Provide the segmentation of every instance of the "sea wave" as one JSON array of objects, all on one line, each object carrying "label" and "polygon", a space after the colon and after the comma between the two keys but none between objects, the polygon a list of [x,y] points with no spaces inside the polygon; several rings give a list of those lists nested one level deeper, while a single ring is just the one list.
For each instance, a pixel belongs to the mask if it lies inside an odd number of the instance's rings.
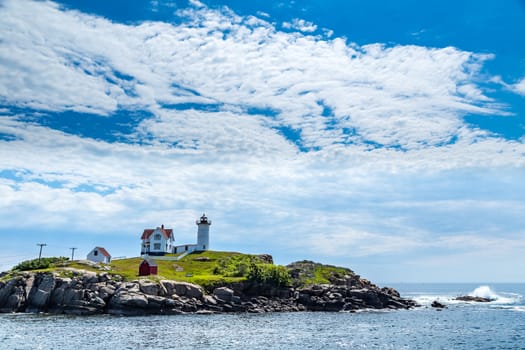
[{"label": "sea wave", "polygon": [[484,285],[478,287],[468,294],[469,296],[486,298],[491,300],[491,303],[504,304],[513,304],[518,302],[522,299],[521,295],[514,293],[509,293],[501,292],[497,293],[488,286]]},{"label": "sea wave", "polygon": [[499,305],[494,307],[498,309],[502,309],[509,310],[519,312],[525,312],[525,306],[521,305],[522,306],[511,306]]},{"label": "sea wave", "polygon": [[[465,295],[476,297],[480,297],[489,299],[492,301],[482,304],[495,305],[507,305],[518,304],[523,301],[523,296],[517,293],[503,292],[497,292],[490,288],[490,286],[485,285],[481,285]],[[411,298],[421,305],[426,306],[431,305],[434,300],[447,305],[460,304],[478,304],[480,303],[466,301],[456,300],[459,295],[455,294],[432,294],[424,294],[411,296]],[[518,311],[525,311],[525,306],[516,306],[521,309]]]}]

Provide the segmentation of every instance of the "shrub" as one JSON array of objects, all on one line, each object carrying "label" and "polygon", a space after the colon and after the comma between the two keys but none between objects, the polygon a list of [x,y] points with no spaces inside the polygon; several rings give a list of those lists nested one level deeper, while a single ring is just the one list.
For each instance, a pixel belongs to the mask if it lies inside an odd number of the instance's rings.
[{"label": "shrub", "polygon": [[26,271],[31,270],[44,269],[55,266],[59,264],[64,263],[70,259],[66,257],[50,257],[46,258],[36,259],[24,261],[15,266],[12,270],[19,271]]},{"label": "shrub", "polygon": [[257,257],[249,255],[233,255],[219,260],[213,270],[214,275],[220,275],[228,277],[245,277],[249,274],[251,265],[261,261]]},{"label": "shrub", "polygon": [[250,266],[250,270],[248,274],[248,280],[261,283],[270,284],[277,286],[289,286],[291,283],[291,279],[288,271],[285,267],[280,265],[262,264],[253,264]]}]

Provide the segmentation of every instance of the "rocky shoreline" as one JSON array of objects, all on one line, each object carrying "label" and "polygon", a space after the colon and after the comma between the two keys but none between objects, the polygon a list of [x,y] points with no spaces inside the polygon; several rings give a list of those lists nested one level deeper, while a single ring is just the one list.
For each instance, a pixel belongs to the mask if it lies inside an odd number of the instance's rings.
[{"label": "rocky shoreline", "polygon": [[120,276],[103,273],[79,272],[71,272],[72,277],[62,277],[54,273],[23,273],[5,282],[0,282],[0,312],[5,313],[17,312],[86,315],[105,314],[125,316],[142,315],[169,315],[189,313],[253,313],[311,311],[351,312],[364,309],[407,309],[417,305],[414,301],[401,298],[398,292],[390,288],[380,288],[363,279],[355,278],[339,279],[336,284],[321,284],[298,288],[280,287],[243,282],[221,286],[206,292],[201,286],[185,282],[167,280],[153,281],[145,279],[124,282]]}]

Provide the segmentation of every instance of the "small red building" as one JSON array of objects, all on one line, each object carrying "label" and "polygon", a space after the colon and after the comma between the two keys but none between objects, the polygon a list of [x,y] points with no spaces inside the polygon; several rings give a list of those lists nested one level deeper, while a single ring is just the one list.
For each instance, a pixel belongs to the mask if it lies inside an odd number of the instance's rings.
[{"label": "small red building", "polygon": [[139,267],[139,276],[157,275],[158,271],[158,267],[156,263],[151,259],[144,259],[141,263]]}]

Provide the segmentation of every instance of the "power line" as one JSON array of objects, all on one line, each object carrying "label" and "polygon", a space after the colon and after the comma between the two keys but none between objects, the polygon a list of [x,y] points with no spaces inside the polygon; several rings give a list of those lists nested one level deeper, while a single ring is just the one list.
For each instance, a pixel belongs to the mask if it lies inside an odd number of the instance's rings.
[{"label": "power line", "polygon": [[42,251],[43,246],[47,246],[47,244],[40,243],[35,245],[40,246],[39,256],[38,261],[40,262]]},{"label": "power line", "polygon": [[10,256],[0,256],[0,260],[4,259],[21,258],[27,258],[32,256],[29,255],[14,255]]}]

